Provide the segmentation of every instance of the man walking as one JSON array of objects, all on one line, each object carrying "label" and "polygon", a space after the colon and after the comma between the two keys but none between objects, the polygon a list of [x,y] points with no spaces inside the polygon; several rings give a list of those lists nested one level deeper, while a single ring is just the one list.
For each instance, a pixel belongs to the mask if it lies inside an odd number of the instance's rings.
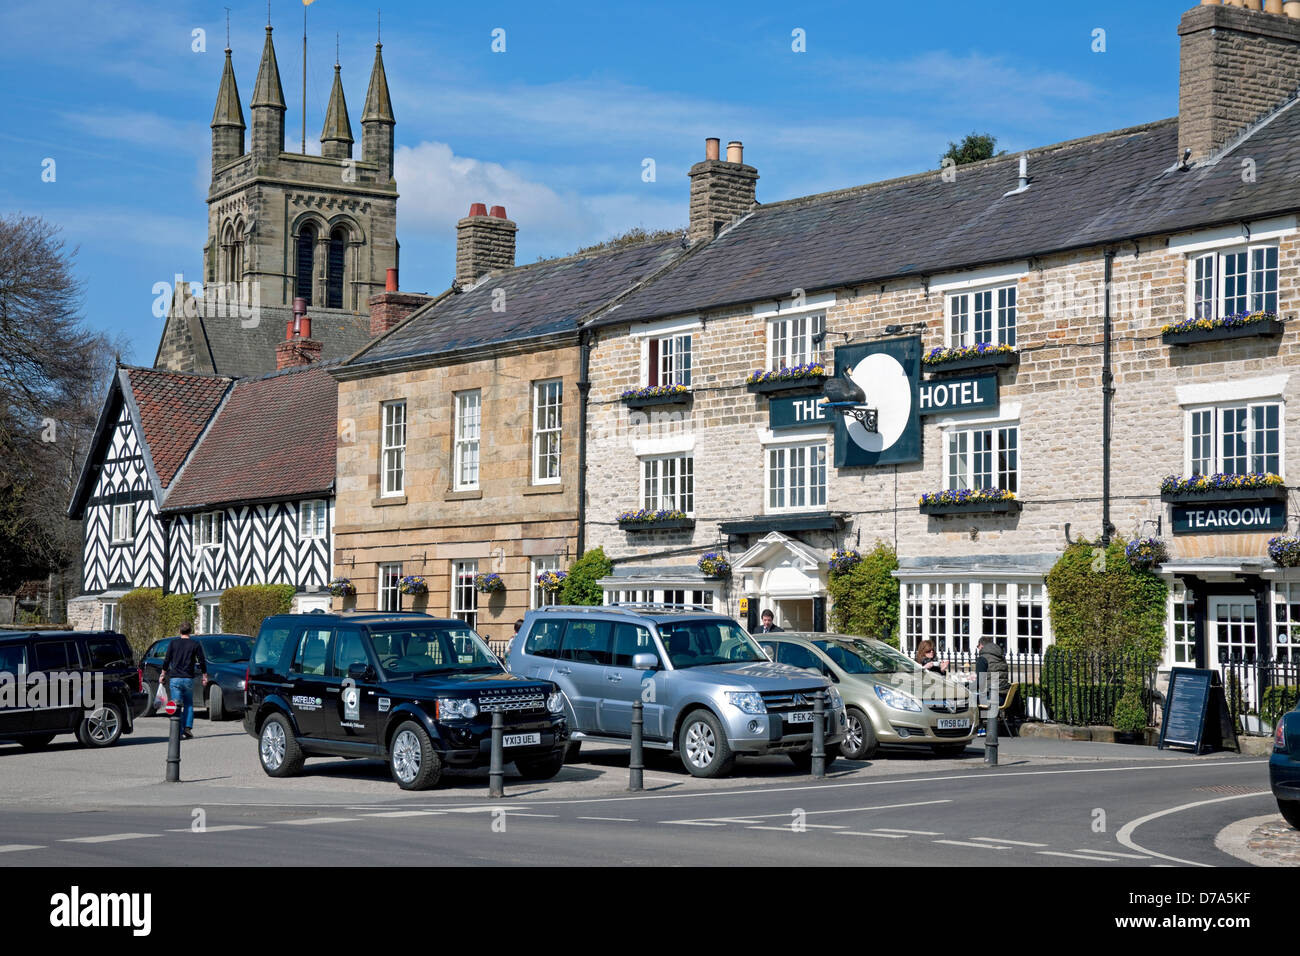
[{"label": "man walking", "polygon": [[[170,641],[159,678],[160,685],[168,687],[170,699],[177,702],[183,709],[183,739],[193,739],[193,680],[196,674],[201,676],[204,688],[208,683],[205,654],[199,642],[191,638],[192,628],[190,622],[184,622],[179,629],[179,636]],[[165,683],[170,675],[170,684]]]}]

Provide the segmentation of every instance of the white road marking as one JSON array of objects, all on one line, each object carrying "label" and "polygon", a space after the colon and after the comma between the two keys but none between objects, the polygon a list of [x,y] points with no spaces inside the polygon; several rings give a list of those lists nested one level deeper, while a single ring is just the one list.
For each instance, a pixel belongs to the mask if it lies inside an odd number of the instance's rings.
[{"label": "white road marking", "polygon": [[416,817],[438,815],[444,815],[438,811],[428,810],[399,810],[397,811],[375,812],[365,814],[361,819],[378,818],[397,818]]},{"label": "white road marking", "polygon": [[18,852],[46,848],[42,845],[9,844],[11,845],[0,845],[0,853],[14,852]]},{"label": "white road marking", "polygon": [[875,832],[847,831],[840,831],[844,835],[854,835],[868,837],[872,837],[894,839],[907,839],[906,835],[902,834]]},{"label": "white road marking", "polygon": [[1116,834],[1117,841],[1128,848],[1153,857],[1158,857],[1175,863],[1210,868],[1212,864],[1186,860],[1149,850],[1137,844],[1132,838],[1133,832],[1141,825],[1167,815],[1198,807],[1232,800],[1265,797],[1272,799],[1272,792],[1265,791],[1258,793],[1237,795],[1211,799],[1181,805],[1152,813],[1125,824]]},{"label": "white road marking", "polygon": [[790,833],[795,833],[800,832],[789,826],[780,827],[778,826],[772,826],[758,825],[756,826],[748,826],[747,829],[756,830],[761,830],[776,831]]},{"label": "white road marking", "polygon": [[666,824],[714,827],[722,827],[728,825],[724,823],[689,820],[677,820],[675,821],[661,821],[661,823]]},{"label": "white road marking", "polygon": [[935,836],[943,836],[942,832],[913,830],[909,829],[889,828],[881,828],[879,827],[875,829],[885,832],[891,832],[910,835]]},{"label": "white road marking", "polygon": [[218,825],[216,826],[207,826],[202,830],[196,831],[189,827],[170,829],[166,832],[177,833],[213,833],[260,829],[265,828],[259,825]]},{"label": "white road marking", "polygon": [[1046,855],[1050,856],[1084,860],[1100,863],[1113,862],[1115,861],[1099,857],[1058,851],[1041,851],[1037,851],[1038,855]]},{"label": "white road marking", "polygon": [[1151,857],[1141,854],[1122,853],[1113,851],[1101,851],[1086,849],[1078,849],[1074,852],[1078,853],[1106,858],[1149,860]]},{"label": "white road marking", "polygon": [[331,824],[349,822],[354,822],[360,818],[352,817],[313,817],[313,818],[273,821],[271,825],[282,825],[305,826]]},{"label": "white road marking", "polygon": [[1008,846],[1002,846],[985,843],[980,843],[950,840],[934,840],[933,843],[995,850],[999,850],[1012,849]]},{"label": "white road marking", "polygon": [[635,818],[600,817],[592,816],[580,816],[576,819],[583,820],[610,822],[638,822]]},{"label": "white road marking", "polygon": [[1035,848],[1051,846],[1050,844],[1029,842],[987,837],[972,837],[971,840],[1018,846]]},{"label": "white road marking", "polygon": [[161,837],[160,833],[121,833],[114,834],[62,839],[58,842],[95,843],[102,843],[147,838]]}]

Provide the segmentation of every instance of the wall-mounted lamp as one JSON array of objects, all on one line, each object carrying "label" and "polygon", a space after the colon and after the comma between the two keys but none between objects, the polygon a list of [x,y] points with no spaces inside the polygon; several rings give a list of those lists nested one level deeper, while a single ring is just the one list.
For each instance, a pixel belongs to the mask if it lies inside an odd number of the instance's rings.
[{"label": "wall-mounted lamp", "polygon": [[850,341],[852,337],[850,333],[827,330],[823,329],[815,333],[812,337],[813,344],[819,346],[823,344],[829,335],[835,335],[843,337],[846,344]]},{"label": "wall-mounted lamp", "polygon": [[1148,524],[1154,523],[1156,527],[1156,537],[1160,537],[1162,533],[1162,529],[1163,515],[1153,518],[1143,519],[1140,530],[1145,528]]}]

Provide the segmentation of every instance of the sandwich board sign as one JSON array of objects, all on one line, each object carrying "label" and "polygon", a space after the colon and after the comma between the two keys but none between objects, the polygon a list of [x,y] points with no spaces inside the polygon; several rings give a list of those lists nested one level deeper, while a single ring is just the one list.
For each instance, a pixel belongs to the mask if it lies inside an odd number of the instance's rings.
[{"label": "sandwich board sign", "polygon": [[1197,754],[1226,749],[1241,752],[1219,672],[1209,669],[1173,668],[1171,674],[1157,749],[1176,748],[1189,748]]}]

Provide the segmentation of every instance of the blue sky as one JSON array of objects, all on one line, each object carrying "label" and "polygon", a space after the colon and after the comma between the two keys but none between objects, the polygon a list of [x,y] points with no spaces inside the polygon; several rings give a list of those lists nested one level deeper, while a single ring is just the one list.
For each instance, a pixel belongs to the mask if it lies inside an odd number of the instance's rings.
[{"label": "blue sky", "polygon": [[[1177,114],[1179,16],[1197,0],[862,0],[852,3],[520,3],[441,4],[418,0],[382,0],[384,55],[396,117],[398,216],[403,288],[430,292],[446,288],[454,272],[454,226],[473,201],[504,205],[519,225],[519,263],[566,252],[634,226],[673,227],[686,224],[687,169],[702,157],[705,136],[743,140],[746,161],[759,168],[759,201],[782,199],[935,168],[947,143],[973,130],[995,134],[1010,152]],[[7,0],[0,14],[0,81],[7,119],[0,137],[0,210],[46,216],[78,247],[89,321],[129,341],[128,361],[151,364],[162,325],[152,314],[153,283],[201,273],[212,110],[222,66],[227,2],[238,85],[247,112],[262,42],[266,2]],[[361,113],[373,51],[376,3],[318,0],[310,7],[307,115],[309,151],[323,124],[337,31],[347,99],[359,150]],[[289,106],[287,148],[297,150],[301,103],[301,0],[270,0],[278,58]],[[505,53],[492,53],[492,30],[505,29]],[[206,52],[192,51],[194,29],[206,30]],[[805,31],[806,53],[791,50],[795,29]],[[45,159],[55,160],[55,181],[41,181]],[[655,182],[641,178],[645,158],[655,160]],[[1105,30],[1105,53],[1092,51],[1097,29]]]}]

